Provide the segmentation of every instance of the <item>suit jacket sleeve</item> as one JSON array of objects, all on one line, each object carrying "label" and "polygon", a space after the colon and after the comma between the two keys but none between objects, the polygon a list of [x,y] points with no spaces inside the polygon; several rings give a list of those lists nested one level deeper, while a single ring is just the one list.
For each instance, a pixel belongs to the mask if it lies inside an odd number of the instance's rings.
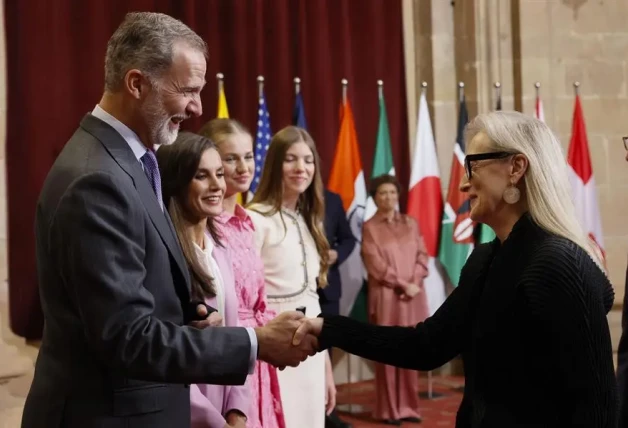
[{"label": "suit jacket sleeve", "polygon": [[343,263],[350,255],[356,245],[356,241],[353,235],[343,207],[341,198],[337,195],[333,195],[333,204],[337,207],[335,215],[337,217],[336,244],[334,249],[338,252],[338,259],[336,263],[339,265]]},{"label": "suit jacket sleeve", "polygon": [[79,178],[66,190],[51,221],[49,248],[54,248],[58,265],[83,328],[86,341],[103,363],[125,372],[127,376],[142,380],[178,383],[243,384],[247,376],[251,343],[245,328],[229,327],[198,329],[160,320],[154,315],[155,303],[154,298],[144,285],[146,272],[143,261],[145,254],[145,227],[151,227],[142,203],[128,183],[108,173],[98,171]]}]

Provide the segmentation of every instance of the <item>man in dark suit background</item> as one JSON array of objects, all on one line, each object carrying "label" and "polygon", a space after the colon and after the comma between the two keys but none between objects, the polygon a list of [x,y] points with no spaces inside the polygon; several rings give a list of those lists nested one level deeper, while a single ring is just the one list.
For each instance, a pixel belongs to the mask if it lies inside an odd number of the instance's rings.
[{"label": "man in dark suit background", "polygon": [[[356,245],[356,241],[346,217],[341,198],[339,195],[326,189],[324,194],[325,200],[325,214],[324,223],[326,235],[330,245],[330,266],[328,274],[328,283],[327,287],[318,289],[319,299],[321,307],[322,313],[326,315],[339,315],[339,303],[342,293],[341,277],[339,267],[349,256]],[[339,419],[334,410],[326,419],[326,428],[348,428],[352,426]]]},{"label": "man in dark suit background", "polygon": [[206,43],[184,24],[166,15],[153,13],[129,13],[108,43],[105,64],[105,91],[98,105],[86,116],[53,165],[40,194],[36,216],[36,250],[39,284],[45,322],[43,338],[22,420],[22,428],[81,428],[100,427],[169,428],[190,427],[190,383],[243,384],[258,358],[280,367],[297,365],[313,352],[314,342],[302,348],[291,347],[292,337],[303,315],[295,311],[282,314],[262,328],[207,327],[203,322],[190,327],[198,308],[191,293],[189,272],[161,196],[161,184],[153,147],[174,142],[181,121],[202,114],[200,93],[205,83]]},{"label": "man in dark suit background", "polygon": [[[617,375],[619,397],[620,401],[619,412],[619,427],[622,428],[628,426],[628,269],[627,267],[625,285],[625,290],[622,313],[622,332],[618,348]],[[626,151],[625,158],[628,163],[628,137],[624,137],[624,146]]]}]

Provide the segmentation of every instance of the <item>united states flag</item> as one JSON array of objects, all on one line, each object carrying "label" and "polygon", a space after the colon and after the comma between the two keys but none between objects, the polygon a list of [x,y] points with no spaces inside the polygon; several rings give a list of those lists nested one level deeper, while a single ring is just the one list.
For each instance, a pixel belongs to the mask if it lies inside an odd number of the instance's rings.
[{"label": "united states flag", "polygon": [[267,106],[264,93],[262,93],[259,99],[257,130],[255,144],[255,171],[253,180],[250,187],[250,191],[254,193],[258,187],[264,166],[264,162],[271,139],[271,134],[270,117]]}]

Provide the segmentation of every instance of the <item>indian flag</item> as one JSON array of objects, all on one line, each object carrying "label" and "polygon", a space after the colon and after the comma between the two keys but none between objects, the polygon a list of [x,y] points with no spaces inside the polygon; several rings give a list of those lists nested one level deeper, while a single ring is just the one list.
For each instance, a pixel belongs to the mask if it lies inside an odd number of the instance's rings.
[{"label": "indian flag", "polygon": [[360,252],[360,246],[366,198],[366,188],[359,150],[353,115],[350,104],[347,99],[341,107],[341,124],[335,153],[328,184],[330,190],[340,195],[352,232],[356,238],[357,244],[353,252],[339,268],[342,282],[342,296],[340,300],[340,313],[347,316],[352,312],[358,295],[362,287],[364,278],[364,269]]}]

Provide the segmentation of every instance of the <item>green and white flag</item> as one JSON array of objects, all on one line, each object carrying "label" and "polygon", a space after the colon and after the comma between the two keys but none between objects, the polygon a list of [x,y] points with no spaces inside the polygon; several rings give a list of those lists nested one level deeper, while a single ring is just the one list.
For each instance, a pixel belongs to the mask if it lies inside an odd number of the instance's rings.
[{"label": "green and white flag", "polygon": [[[371,175],[371,179],[379,176],[385,174],[395,175],[395,171],[392,154],[389,129],[385,102],[383,94],[383,87],[380,85],[379,96],[379,123],[372,171]],[[373,198],[369,196],[366,203],[364,220],[365,222],[375,214],[376,208]]]}]

